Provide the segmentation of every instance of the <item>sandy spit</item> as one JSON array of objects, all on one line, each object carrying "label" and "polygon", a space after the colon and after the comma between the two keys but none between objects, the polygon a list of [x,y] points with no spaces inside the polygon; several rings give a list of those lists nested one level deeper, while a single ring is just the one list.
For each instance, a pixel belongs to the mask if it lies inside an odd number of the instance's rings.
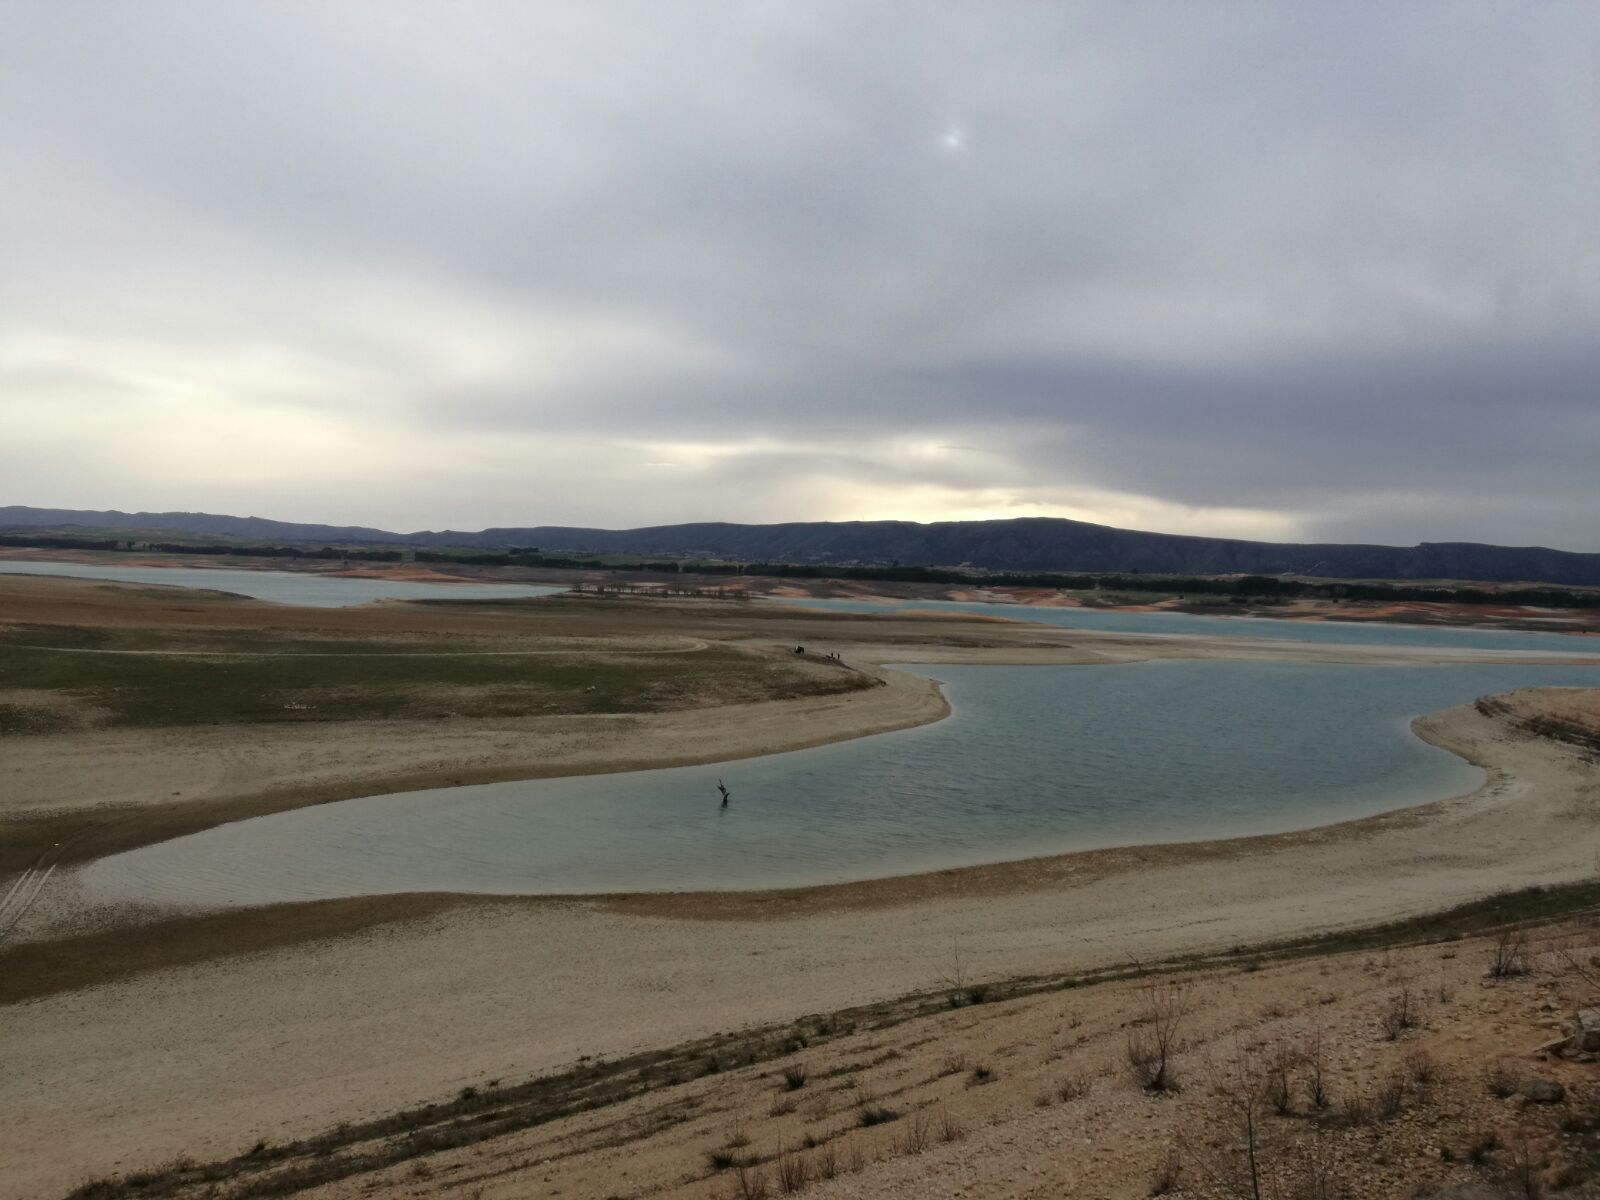
[{"label": "sandy spit", "polygon": [[950,710],[935,681],[890,670],[883,686],[836,695],[645,714],[542,716],[497,720],[417,721],[358,721],[317,725],[108,730],[12,739],[0,770],[0,817],[30,810],[147,806],[185,799],[215,801],[260,798],[259,813],[354,796],[443,786],[721,761],[796,749],[923,724],[942,718]]}]

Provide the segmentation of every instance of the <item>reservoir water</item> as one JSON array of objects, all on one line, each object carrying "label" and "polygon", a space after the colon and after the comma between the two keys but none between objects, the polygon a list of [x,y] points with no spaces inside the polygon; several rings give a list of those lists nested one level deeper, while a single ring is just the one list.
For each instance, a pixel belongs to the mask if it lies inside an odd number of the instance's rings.
[{"label": "reservoir water", "polygon": [[[887,602],[822,599],[784,600],[786,604],[831,611],[882,613],[917,610],[978,613],[1046,624],[1112,632],[1262,638],[1293,641],[1517,650],[1525,653],[1600,654],[1600,637],[1458,628],[1138,612],[926,600]],[[348,578],[295,572],[123,565],[108,566],[38,560],[0,560],[0,573],[54,575],[119,582],[221,590],[273,602],[300,606],[343,607],[380,599],[490,599],[550,595],[566,589],[554,586],[511,584],[437,583]]]},{"label": "reservoir water", "polygon": [[223,591],[286,605],[313,607],[346,607],[381,599],[489,599],[540,596],[564,591],[562,587],[515,584],[438,583],[340,577],[331,575],[281,571],[117,565],[107,566],[55,561],[0,560],[0,573],[62,576],[132,584],[172,586]]},{"label": "reservoir water", "polygon": [[1600,636],[1575,634],[1489,630],[1472,628],[1222,616],[1168,612],[1130,612],[1084,608],[1057,608],[995,603],[915,600],[888,602],[823,599],[785,600],[788,604],[831,611],[882,613],[911,611],[968,612],[1078,629],[1146,635],[1210,636],[1387,646],[1409,646],[1512,650],[1527,653],[1600,655]]},{"label": "reservoir water", "polygon": [[[248,820],[97,861],[82,872],[96,898],[212,906],[417,890],[551,894],[820,884],[1099,847],[1292,830],[1465,793],[1479,784],[1482,772],[1410,734],[1411,717],[1520,686],[1600,686],[1600,667],[1505,665],[1390,667],[1208,661],[1160,661],[1100,667],[918,667],[946,684],[954,715],[934,725],[802,751],[699,767],[464,787],[356,799]],[[718,808],[718,779],[732,790],[730,808]]]}]

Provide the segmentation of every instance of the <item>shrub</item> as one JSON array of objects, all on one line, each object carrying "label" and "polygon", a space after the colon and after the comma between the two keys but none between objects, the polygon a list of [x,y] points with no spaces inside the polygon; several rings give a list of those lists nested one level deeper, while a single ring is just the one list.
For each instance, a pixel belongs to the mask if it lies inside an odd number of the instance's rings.
[{"label": "shrub", "polygon": [[765,1169],[757,1165],[741,1165],[735,1178],[736,1194],[739,1200],[766,1200],[769,1194],[769,1184]]},{"label": "shrub", "polygon": [[1504,1060],[1498,1060],[1487,1071],[1485,1075],[1486,1090],[1493,1096],[1503,1099],[1516,1094],[1518,1086],[1518,1078],[1508,1067]]},{"label": "shrub", "polygon": [[1504,978],[1523,975],[1528,972],[1526,957],[1527,938],[1525,933],[1515,930],[1505,930],[1498,935],[1491,953],[1487,974],[1490,978]]},{"label": "shrub", "polygon": [[938,1139],[944,1143],[951,1143],[960,1139],[965,1133],[964,1128],[956,1118],[952,1117],[947,1108],[941,1108],[939,1122],[936,1131]]},{"label": "shrub", "polygon": [[1170,1149],[1157,1166],[1153,1174],[1148,1193],[1151,1197],[1163,1196],[1178,1190],[1181,1184],[1181,1157],[1176,1149]]},{"label": "shrub", "polygon": [[1375,1108],[1380,1119],[1388,1120],[1398,1115],[1404,1107],[1406,1089],[1404,1077],[1397,1073],[1385,1081],[1378,1089],[1375,1095]]},{"label": "shrub", "polygon": [[781,1194],[790,1195],[801,1191],[809,1180],[808,1162],[797,1154],[782,1151],[775,1160],[775,1167],[778,1189]]},{"label": "shrub", "polygon": [[1172,1060],[1180,1048],[1179,1035],[1187,1011],[1186,996],[1181,986],[1151,986],[1146,990],[1147,1006],[1144,1025],[1130,1033],[1126,1051],[1128,1063],[1139,1086],[1148,1092],[1157,1093],[1178,1090]]},{"label": "shrub", "polygon": [[895,1142],[895,1148],[898,1153],[905,1155],[919,1154],[926,1150],[929,1144],[929,1133],[926,1121],[922,1115],[918,1115],[906,1123]]},{"label": "shrub", "polygon": [[1476,1135],[1467,1148],[1466,1155],[1469,1161],[1476,1165],[1482,1165],[1489,1161],[1492,1153],[1498,1149],[1500,1144],[1497,1134],[1493,1131],[1484,1131]]},{"label": "shrub", "polygon": [[901,1114],[897,1110],[873,1100],[863,1100],[860,1106],[858,1114],[858,1124],[863,1127],[872,1127],[898,1120]]},{"label": "shrub", "polygon": [[802,1063],[798,1063],[784,1069],[783,1074],[784,1085],[786,1090],[793,1091],[804,1087],[807,1083],[808,1075],[806,1066]]},{"label": "shrub", "polygon": [[818,1149],[815,1158],[817,1178],[825,1180],[836,1178],[839,1171],[837,1148],[831,1142],[823,1145]]},{"label": "shrub", "polygon": [[1391,1041],[1398,1040],[1404,1033],[1417,1025],[1417,1015],[1415,998],[1409,984],[1402,984],[1400,988],[1392,995],[1380,1019],[1380,1023],[1385,1039]]},{"label": "shrub", "polygon": [[1368,1124],[1372,1119],[1372,1108],[1367,1098],[1359,1092],[1352,1092],[1339,1103],[1339,1117],[1342,1123],[1350,1127],[1359,1127]]},{"label": "shrub", "polygon": [[1058,1101],[1064,1103],[1079,1099],[1086,1095],[1089,1090],[1089,1082],[1085,1079],[1075,1076],[1069,1076],[1058,1082],[1055,1089],[1055,1096]]}]

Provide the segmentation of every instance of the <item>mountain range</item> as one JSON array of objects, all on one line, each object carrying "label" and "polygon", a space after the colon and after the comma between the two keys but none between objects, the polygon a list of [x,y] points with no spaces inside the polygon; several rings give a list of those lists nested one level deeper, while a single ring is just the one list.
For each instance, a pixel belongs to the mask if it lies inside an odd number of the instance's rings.
[{"label": "mountain range", "polygon": [[560,554],[616,554],[789,563],[895,563],[911,566],[970,566],[989,570],[1175,573],[1188,575],[1287,574],[1346,579],[1405,580],[1434,579],[1600,585],[1600,554],[1458,542],[1426,543],[1408,547],[1327,543],[1277,543],[1135,531],[1053,517],[923,523],[900,521],[802,522],[775,524],[692,523],[621,530],[544,526],[397,533],[368,527],[309,524],[194,512],[138,513],[0,506],[0,530],[139,531],[143,536],[161,532],[301,543],[367,544],[496,549],[519,547]]}]

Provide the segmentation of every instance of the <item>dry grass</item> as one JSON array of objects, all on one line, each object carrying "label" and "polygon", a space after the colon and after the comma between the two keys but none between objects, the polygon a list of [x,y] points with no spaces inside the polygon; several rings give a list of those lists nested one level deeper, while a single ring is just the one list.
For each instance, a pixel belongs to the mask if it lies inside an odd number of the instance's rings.
[{"label": "dry grass", "polygon": [[[1470,1073],[1452,1069],[1440,1054],[1457,1046],[1447,1024],[1432,1040],[1393,1045],[1372,1029],[1371,1009],[1389,1003],[1394,987],[1387,965],[1364,980],[1361,955],[1265,966],[1249,975],[1216,968],[1192,971],[1162,990],[1132,979],[1075,988],[1065,1017],[1059,992],[1036,992],[995,1003],[980,1017],[967,1007],[951,1011],[941,989],[908,1006],[809,1018],[800,1025],[683,1047],[664,1057],[598,1066],[538,1094],[495,1087],[464,1088],[449,1105],[406,1117],[385,1128],[355,1127],[325,1141],[260,1148],[230,1163],[172,1165],[125,1190],[120,1182],[101,1183],[79,1200],[200,1196],[213,1187],[218,1200],[243,1200],[322,1185],[329,1200],[400,1188],[442,1198],[484,1190],[488,1200],[524,1195],[532,1163],[572,1195],[605,1195],[618,1167],[665,1196],[719,1200],[797,1195],[844,1174],[956,1170],[938,1147],[963,1139],[962,1161],[1004,1180],[1025,1161],[1036,1183],[1056,1178],[1054,1194],[1107,1194],[1095,1163],[1122,1162],[1118,1194],[1184,1195],[1206,1200],[1247,1194],[1253,1177],[1272,1200],[1403,1199],[1397,1184],[1364,1185],[1362,1179],[1419,1180],[1417,1164],[1505,1174],[1522,1162],[1529,1178],[1570,1177],[1582,1165],[1530,1128],[1524,1154],[1514,1126],[1484,1138],[1485,1114],[1498,1112]],[[1127,1074],[1125,1021],[1155,1037],[1161,1011],[1180,1013],[1187,1088],[1153,1093]],[[807,1044],[806,1084],[792,1091],[783,1085],[782,1056],[801,1039]],[[1147,1141],[1184,1148],[1129,1165],[1123,1155],[1129,1127]],[[1317,1005],[1318,961],[1334,961],[1344,999]],[[1073,1073],[1063,1078],[1054,1044],[1064,1022],[1074,1030]],[[1570,1147],[1588,1137],[1584,1121],[1565,1120],[1557,1138]],[[1033,1113],[1050,1125],[1048,1139],[1011,1132]],[[1337,1093],[1324,1111],[1313,1102],[1315,1069]],[[983,1087],[971,1087],[974,1065],[1000,1064]],[[920,1192],[874,1189],[885,1196],[939,1194],[946,1184],[929,1182]],[[1061,1156],[1046,1149],[1061,1136],[1082,1152]],[[1512,984],[1537,1002],[1538,979]],[[699,1066],[714,1056],[723,1069],[708,1076]],[[1465,1146],[1459,1157],[1424,1149]],[[1497,1009],[1491,1037],[1506,1032]],[[1450,1011],[1464,1017],[1473,1009],[1465,1000]],[[1494,1003],[1498,989],[1472,999]]]}]

